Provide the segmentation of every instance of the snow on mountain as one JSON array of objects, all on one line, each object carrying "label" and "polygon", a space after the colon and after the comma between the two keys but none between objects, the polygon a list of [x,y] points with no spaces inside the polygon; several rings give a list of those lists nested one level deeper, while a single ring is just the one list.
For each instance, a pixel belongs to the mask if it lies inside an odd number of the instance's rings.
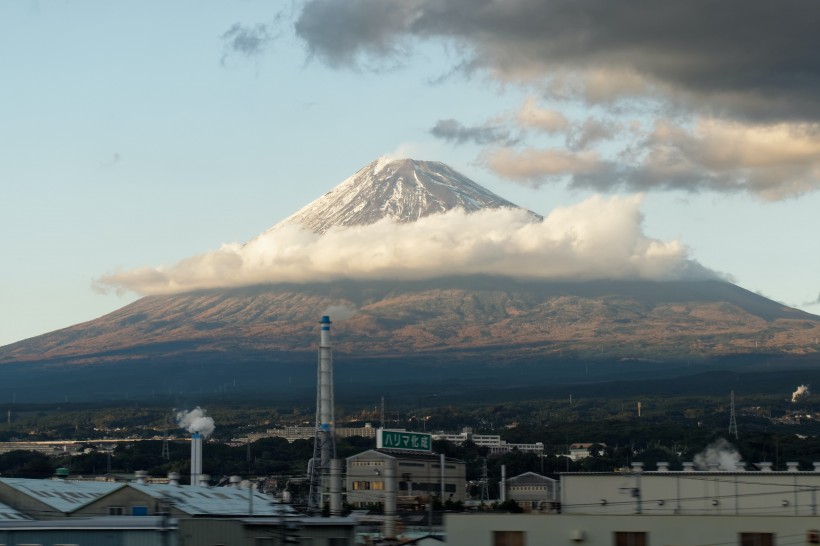
[{"label": "snow on mountain", "polygon": [[409,159],[390,160],[386,158],[381,158],[368,165],[333,189],[272,228],[273,231],[286,225],[297,224],[317,233],[324,233],[332,227],[372,224],[386,217],[400,223],[412,222],[426,216],[459,208],[472,212],[485,208],[520,207],[498,196],[442,163]]}]

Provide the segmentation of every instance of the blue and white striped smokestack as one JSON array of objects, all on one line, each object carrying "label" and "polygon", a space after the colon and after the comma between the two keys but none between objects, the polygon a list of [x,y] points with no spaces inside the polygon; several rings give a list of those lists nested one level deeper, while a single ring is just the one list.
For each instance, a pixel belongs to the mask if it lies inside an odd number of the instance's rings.
[{"label": "blue and white striped smokestack", "polygon": [[321,328],[319,348],[319,379],[320,419],[319,428],[324,432],[333,432],[333,391],[332,368],[332,359],[330,333],[331,322],[329,316],[323,316],[320,322]]},{"label": "blue and white striped smokestack", "polygon": [[192,486],[199,485],[199,479],[202,472],[202,436],[200,432],[193,432],[191,440],[191,479],[190,483]]}]

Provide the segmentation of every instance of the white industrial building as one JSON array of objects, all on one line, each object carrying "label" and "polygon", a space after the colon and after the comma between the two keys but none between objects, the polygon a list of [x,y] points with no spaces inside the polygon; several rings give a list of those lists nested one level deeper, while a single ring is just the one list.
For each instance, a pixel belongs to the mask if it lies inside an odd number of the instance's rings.
[{"label": "white industrial building", "polygon": [[500,484],[504,490],[503,499],[515,501],[525,512],[534,512],[538,511],[547,512],[556,510],[559,499],[559,490],[558,481],[532,472],[526,473],[507,479]]},{"label": "white industrial building", "polygon": [[815,464],[813,470],[799,471],[797,463],[788,463],[788,471],[771,471],[771,462],[754,465],[760,470],[748,471],[741,465],[729,472],[714,468],[698,472],[692,463],[685,464],[683,471],[669,471],[667,464],[660,462],[656,471],[645,471],[638,462],[629,471],[621,473],[569,473],[560,475],[560,513],[543,514],[451,514],[446,517],[447,544],[451,546],[522,546],[542,544],[588,546],[698,546],[709,545],[732,546],[791,546],[820,543],[817,493],[820,488],[820,464]]}]

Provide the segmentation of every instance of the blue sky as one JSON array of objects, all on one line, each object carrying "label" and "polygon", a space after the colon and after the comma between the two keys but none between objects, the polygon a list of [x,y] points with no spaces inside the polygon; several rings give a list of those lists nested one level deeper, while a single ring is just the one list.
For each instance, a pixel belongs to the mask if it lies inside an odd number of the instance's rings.
[{"label": "blue sky", "polygon": [[[493,23],[500,17],[468,16],[470,1],[452,1],[446,14],[434,0],[276,3],[255,0],[178,2],[24,1],[0,3],[0,181],[4,193],[0,228],[5,252],[0,269],[0,346],[94,318],[134,301],[139,294],[94,291],[94,280],[112,272],[167,265],[228,243],[249,240],[385,153],[442,161],[502,196],[545,215],[558,206],[572,206],[597,194],[629,196],[642,191],[643,232],[654,239],[681,241],[693,260],[731,277],[740,286],[792,306],[819,313],[820,272],[820,172],[813,148],[820,140],[815,106],[800,88],[749,80],[750,65],[727,60],[719,69],[739,76],[712,83],[713,73],[661,69],[633,43],[581,44],[572,58],[555,60],[555,44],[518,43]],[[510,0],[505,26],[524,23],[511,11],[553,7],[556,21],[566,6]],[[668,53],[669,58],[708,59],[698,48],[662,43],[646,49]],[[791,58],[790,44],[769,46],[782,53],[759,61],[770,73]],[[552,129],[521,116],[529,103],[540,117],[558,113],[565,120]],[[743,93],[751,88],[766,90],[763,97]],[[444,25],[448,17],[471,23]],[[585,0],[591,12],[601,7]],[[805,69],[816,78],[816,65]]]}]

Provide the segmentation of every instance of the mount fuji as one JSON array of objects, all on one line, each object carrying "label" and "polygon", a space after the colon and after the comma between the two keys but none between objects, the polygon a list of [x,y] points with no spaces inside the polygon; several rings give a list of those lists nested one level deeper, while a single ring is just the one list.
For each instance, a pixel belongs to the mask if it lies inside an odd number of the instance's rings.
[{"label": "mount fuji", "polygon": [[[253,271],[243,282],[229,286],[196,283],[173,292],[158,291],[103,317],[0,348],[0,385],[42,400],[56,395],[46,386],[58,384],[86,399],[154,394],[217,393],[238,390],[286,394],[309,393],[314,385],[318,319],[328,313],[332,318],[337,385],[360,392],[391,386],[420,392],[449,379],[465,385],[500,385],[577,380],[599,381],[629,375],[693,373],[681,370],[682,363],[748,362],[817,358],[820,317],[786,307],[711,275],[684,275],[656,279],[637,276],[540,278],[529,270],[517,276],[518,266],[504,263],[509,240],[496,245],[476,244],[479,260],[500,262],[504,267],[484,271],[458,266],[440,275],[403,276],[394,264],[383,275],[272,280]],[[380,225],[411,227],[453,213],[465,218],[488,213],[513,214],[527,237],[547,220],[502,198],[439,162],[381,159],[371,163],[315,201],[234,250],[230,261],[251,261],[243,252],[298,231],[314,241]],[[558,260],[549,260],[530,268],[536,272]]]}]

